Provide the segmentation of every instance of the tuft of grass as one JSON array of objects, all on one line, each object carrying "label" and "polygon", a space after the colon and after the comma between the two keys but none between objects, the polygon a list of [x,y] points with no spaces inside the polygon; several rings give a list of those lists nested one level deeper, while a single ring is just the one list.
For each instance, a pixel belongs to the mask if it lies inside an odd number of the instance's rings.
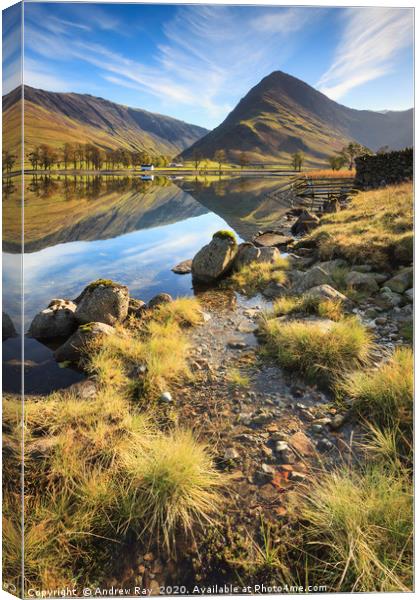
[{"label": "tuft of grass", "polygon": [[162,537],[165,546],[169,548],[174,545],[177,526],[185,532],[191,533],[194,524],[215,523],[211,515],[215,513],[221,502],[220,489],[226,482],[226,477],[216,471],[206,447],[195,441],[190,431],[176,430],[167,436],[154,438],[147,453],[133,454],[127,459],[127,468],[138,503],[142,505],[144,512],[145,528]]},{"label": "tuft of grass", "polygon": [[264,330],[268,351],[275,356],[281,366],[298,371],[310,380],[331,383],[340,375],[367,363],[372,346],[372,336],[357,318],[347,318],[330,325],[313,321],[295,321],[283,322],[276,319],[268,319],[264,325]]},{"label": "tuft of grass", "polygon": [[342,467],[317,477],[310,488],[297,492],[297,507],[303,523],[303,533],[299,545],[305,548],[303,560],[307,565],[307,570],[313,578],[328,585],[330,590],[360,592],[411,591],[413,583],[413,523],[412,484],[408,473],[390,468],[384,468],[383,464],[368,464],[359,470]]},{"label": "tuft of grass", "polygon": [[310,234],[309,240],[316,244],[320,256],[327,260],[334,257],[343,257],[351,263],[367,263],[379,268],[389,269],[389,264],[411,264],[413,255],[413,187],[411,182],[360,193],[353,198],[351,204],[347,209],[334,214],[326,215],[322,217],[319,227]]},{"label": "tuft of grass", "polygon": [[92,282],[87,286],[89,289],[93,289],[97,287],[103,286],[104,287],[125,287],[120,284],[108,279],[99,279]]},{"label": "tuft of grass", "polygon": [[413,412],[413,370],[414,366],[412,350],[407,348],[397,348],[389,361],[374,371],[357,371],[348,375],[339,385],[338,389],[352,400],[354,408],[367,418],[383,427],[399,426],[405,429],[412,426]]},{"label": "tuft of grass", "polygon": [[272,282],[283,284],[287,283],[287,275],[288,263],[287,259],[281,258],[272,263],[264,262],[254,262],[248,265],[243,266],[240,270],[234,273],[229,280],[229,284],[240,291],[250,296],[262,291]]},{"label": "tuft of grass", "polygon": [[342,318],[343,314],[342,302],[339,300],[315,298],[310,296],[303,295],[301,296],[286,296],[277,300],[274,304],[272,312],[273,316],[279,316],[298,313],[313,314],[336,321],[338,321]]},{"label": "tuft of grass", "polygon": [[236,387],[248,387],[250,383],[250,379],[248,375],[243,374],[236,368],[231,368],[227,374],[227,381],[232,385]]},{"label": "tuft of grass", "polygon": [[157,321],[166,323],[169,322],[175,322],[182,327],[187,326],[196,326],[203,322],[203,314],[201,306],[197,298],[177,298],[172,302],[159,305],[154,311],[153,318]]},{"label": "tuft of grass", "polygon": [[[174,313],[160,315],[162,320],[155,320],[152,316],[132,329],[120,326],[106,339],[93,341],[85,358],[85,367],[96,380],[96,393],[90,398],[80,397],[76,391],[64,390],[45,397],[26,397],[24,419],[25,453],[25,585],[39,589],[57,588],[66,584],[89,584],[109,578],[109,565],[120,553],[123,546],[138,538],[140,544],[163,544],[174,552],[179,528],[191,534],[199,524],[212,523],[223,501],[221,489],[228,479],[214,468],[211,453],[187,431],[176,430],[168,433],[158,429],[160,414],[152,402],[139,403],[133,391],[135,382],[142,381],[135,391],[145,400],[173,380],[187,374],[188,341],[179,323],[195,320],[197,305],[181,303]],[[4,511],[7,522],[4,549],[7,556],[6,574],[18,585],[20,575],[13,565],[17,565],[21,544],[18,501],[21,446],[22,423],[21,404],[13,398],[5,398],[4,412],[5,442],[8,454],[8,474],[4,487]]]}]

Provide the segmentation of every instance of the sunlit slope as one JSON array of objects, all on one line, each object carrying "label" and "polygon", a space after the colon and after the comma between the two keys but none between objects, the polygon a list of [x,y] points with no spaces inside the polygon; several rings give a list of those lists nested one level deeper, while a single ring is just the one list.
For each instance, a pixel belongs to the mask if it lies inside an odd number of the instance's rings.
[{"label": "sunlit slope", "polygon": [[213,157],[216,151],[222,149],[226,151],[229,160],[238,161],[242,152],[246,152],[249,160],[253,162],[278,163],[290,165],[290,154],[299,151],[304,152],[306,165],[325,165],[326,158],[351,141],[356,141],[374,150],[386,145],[396,149],[412,145],[413,127],[413,110],[383,113],[350,109],[333,101],[304,82],[284,73],[277,71],[266,77],[247,94],[220,125],[181,154],[189,159],[196,151],[206,157]]},{"label": "sunlit slope", "polygon": [[[29,152],[34,146],[44,143],[57,148],[68,142],[91,143],[104,149],[121,147],[133,150],[145,150],[154,154],[173,156],[196,141],[200,137],[206,133],[206,129],[161,115],[117,104],[104,99],[82,94],[49,92],[25,86],[25,153]],[[16,90],[3,97],[3,113],[7,127],[5,137],[12,148],[16,145],[18,134],[14,125],[22,112],[18,94]]]}]

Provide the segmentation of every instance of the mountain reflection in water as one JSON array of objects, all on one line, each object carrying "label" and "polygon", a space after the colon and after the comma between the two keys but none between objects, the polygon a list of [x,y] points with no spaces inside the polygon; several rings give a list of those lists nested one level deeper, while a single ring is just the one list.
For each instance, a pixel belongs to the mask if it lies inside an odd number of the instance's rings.
[{"label": "mountain reflection in water", "polygon": [[[239,240],[250,239],[258,230],[272,226],[289,209],[267,195],[285,182],[275,178],[211,178],[170,180],[159,175],[149,182],[136,177],[100,176],[54,177],[39,176],[24,178],[25,251],[24,258],[24,314],[26,331],[35,314],[47,306],[52,297],[75,298],[88,283],[99,278],[111,279],[127,285],[132,296],[146,301],[162,290],[176,296],[193,294],[190,275],[176,275],[170,270],[174,265],[193,256],[220,229],[233,229]],[[20,313],[20,247],[21,183],[9,179],[3,190],[3,306],[17,327]],[[42,354],[43,370],[48,359],[35,340],[28,341],[25,355],[28,360],[38,360]],[[13,361],[18,343],[9,339],[4,344],[8,359]],[[54,381],[63,379],[67,370],[58,369]]]}]

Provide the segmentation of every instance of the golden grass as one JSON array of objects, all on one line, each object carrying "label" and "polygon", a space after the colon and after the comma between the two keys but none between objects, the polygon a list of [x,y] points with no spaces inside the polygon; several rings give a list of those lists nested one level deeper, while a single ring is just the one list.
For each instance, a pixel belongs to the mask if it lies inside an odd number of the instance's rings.
[{"label": "golden grass", "polygon": [[242,292],[250,296],[262,291],[273,281],[284,285],[287,281],[286,270],[289,268],[287,259],[281,258],[272,263],[266,262],[254,262],[241,268],[230,277],[228,284]]},{"label": "golden grass", "polygon": [[226,478],[214,468],[209,452],[204,445],[197,443],[190,431],[176,430],[167,436],[155,437],[146,453],[131,453],[127,458],[127,468],[136,496],[144,511],[145,528],[161,536],[166,547],[169,548],[174,545],[177,525],[186,533],[191,533],[193,526],[199,523],[213,523],[214,519],[210,515],[214,515],[221,502],[220,487],[226,482]]},{"label": "golden grass", "polygon": [[340,392],[344,394],[352,400],[353,407],[363,415],[383,427],[397,426],[402,428],[411,427],[413,418],[414,382],[414,363],[412,350],[407,348],[397,348],[390,360],[374,371],[359,371],[349,374],[339,387]]},{"label": "golden grass", "polygon": [[154,309],[153,318],[155,320],[161,322],[175,321],[179,326],[193,326],[198,325],[203,322],[203,311],[199,301],[197,298],[176,298],[173,302],[162,304]]},{"label": "golden grass", "polygon": [[341,300],[315,298],[310,296],[303,295],[301,296],[285,296],[275,301],[271,315],[275,317],[284,315],[300,313],[312,314],[335,321],[339,321],[343,315],[343,309]]},{"label": "golden grass", "polygon": [[337,178],[341,179],[346,178],[351,179],[355,178],[356,174],[356,170],[342,169],[338,170],[326,169],[316,169],[302,172],[302,176],[305,176],[314,179],[322,179],[326,178],[337,179]]},{"label": "golden grass", "polygon": [[[105,581],[109,576],[109,564],[125,544],[138,537],[143,544],[159,542],[171,553],[175,548],[178,529],[190,532],[201,523],[211,522],[222,501],[220,489],[228,479],[214,468],[211,454],[188,430],[159,430],[159,407],[145,398],[152,398],[171,382],[187,374],[188,339],[178,322],[195,320],[198,309],[196,303],[181,302],[171,315],[154,311],[160,320],[149,318],[141,326],[131,329],[117,327],[115,334],[92,345],[84,361],[98,385],[96,396],[84,400],[71,391],[56,392],[46,397],[27,397],[25,404],[24,426],[25,442],[25,565],[26,586],[41,588]],[[19,513],[15,500],[18,477],[8,477],[4,491],[6,525],[5,552],[7,556],[6,574],[18,581],[11,561],[20,552]],[[10,461],[18,475],[20,462],[20,445],[12,441],[20,439],[21,428],[19,406],[12,398],[5,401],[4,424],[8,434],[5,439]],[[145,364],[144,374],[135,369]],[[142,385],[134,383],[143,378]]]},{"label": "golden grass", "polygon": [[235,387],[248,387],[250,383],[250,379],[248,375],[242,373],[236,368],[231,368],[228,372],[226,378],[231,385]]},{"label": "golden grass", "polygon": [[285,322],[278,319],[268,319],[263,326],[268,351],[276,358],[281,366],[298,371],[310,380],[332,383],[339,376],[368,362],[369,354],[373,344],[371,335],[357,318],[346,318],[327,327],[318,322],[304,321],[293,321]]},{"label": "golden grass", "polygon": [[381,464],[368,463],[359,470],[343,467],[317,477],[310,488],[297,493],[296,509],[304,525],[299,546],[306,548],[300,559],[313,580],[326,584],[330,591],[362,592],[411,591],[413,584],[413,512],[411,479],[407,472],[394,469],[392,465],[388,468]]},{"label": "golden grass", "polygon": [[411,264],[413,255],[413,187],[411,182],[398,185],[360,193],[352,201],[351,205],[347,209],[334,214],[327,215],[322,218],[319,226],[308,238],[316,243],[320,257],[326,259],[341,257],[352,263],[369,263],[378,268],[389,268],[389,264]]}]

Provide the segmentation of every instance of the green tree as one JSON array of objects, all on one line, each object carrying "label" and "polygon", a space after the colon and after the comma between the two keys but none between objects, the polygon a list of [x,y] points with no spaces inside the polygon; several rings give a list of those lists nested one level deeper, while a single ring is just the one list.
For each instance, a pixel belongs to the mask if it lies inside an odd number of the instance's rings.
[{"label": "green tree", "polygon": [[304,160],[304,155],[302,151],[297,151],[291,155],[292,160],[291,165],[295,171],[301,171]]},{"label": "green tree", "polygon": [[226,153],[223,149],[222,149],[215,151],[214,160],[218,163],[219,167],[219,171],[221,171],[222,165],[227,160]]},{"label": "green tree", "polygon": [[195,168],[195,170],[198,170],[199,167],[201,162],[202,162],[203,157],[200,151],[194,149],[192,154],[192,158]]},{"label": "green tree", "polygon": [[364,154],[371,154],[370,149],[356,142],[350,142],[347,146],[343,147],[343,148],[340,154],[344,157],[348,165],[349,170],[352,170],[354,168],[354,164],[355,158]]},{"label": "green tree", "polygon": [[339,170],[343,167],[346,162],[346,158],[341,154],[337,154],[328,158],[328,161],[330,166],[332,170]]}]

